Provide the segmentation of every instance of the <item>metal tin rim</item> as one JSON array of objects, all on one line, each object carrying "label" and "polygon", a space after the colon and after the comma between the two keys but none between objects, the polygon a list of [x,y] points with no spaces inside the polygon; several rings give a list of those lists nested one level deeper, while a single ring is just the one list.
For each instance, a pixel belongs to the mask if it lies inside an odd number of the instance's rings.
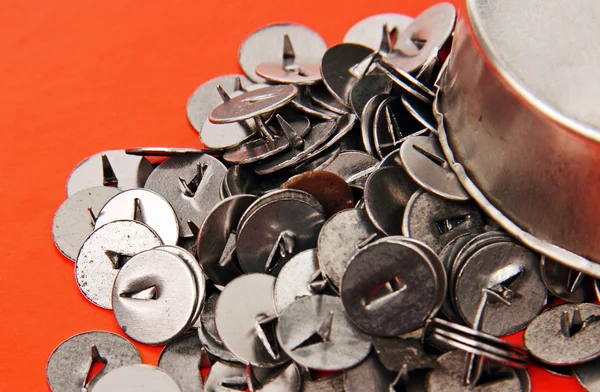
[{"label": "metal tin rim", "polygon": [[538,98],[528,89],[523,86],[511,72],[509,68],[501,58],[495,54],[489,41],[485,36],[480,33],[481,27],[480,21],[472,11],[472,4],[477,0],[465,0],[466,8],[466,12],[469,22],[469,27],[474,35],[477,39],[477,43],[488,58],[494,59],[488,62],[499,74],[515,93],[523,99],[528,105],[567,129],[595,142],[600,142],[600,130],[573,119],[563,114],[544,101]]}]

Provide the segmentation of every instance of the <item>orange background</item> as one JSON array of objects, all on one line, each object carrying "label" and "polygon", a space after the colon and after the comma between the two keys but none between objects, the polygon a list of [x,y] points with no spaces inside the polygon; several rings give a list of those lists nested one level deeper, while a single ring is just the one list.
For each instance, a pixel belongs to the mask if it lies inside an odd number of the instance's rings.
[{"label": "orange background", "polygon": [[[198,0],[149,1],[29,0],[0,3],[0,130],[2,138],[0,197],[0,337],[0,391],[46,391],[45,367],[48,356],[61,341],[79,332],[96,329],[120,332],[111,312],[92,306],[80,293],[75,282],[72,262],[62,257],[52,243],[51,226],[54,213],[66,196],[65,187],[69,173],[82,158],[102,150],[135,146],[199,146],[198,137],[187,122],[185,106],[188,96],[202,82],[219,75],[240,72],[237,61],[238,47],[247,34],[266,24],[286,21],[302,23],[318,31],[330,45],[340,42],[348,28],[364,17],[381,12],[399,12],[414,16],[435,1],[396,1],[371,0],[360,2],[309,0],[275,0],[259,2],[224,0],[209,2]],[[535,391],[581,390],[575,380],[557,377],[533,367],[531,373]],[[138,345],[145,363],[155,364],[160,349]]]}]

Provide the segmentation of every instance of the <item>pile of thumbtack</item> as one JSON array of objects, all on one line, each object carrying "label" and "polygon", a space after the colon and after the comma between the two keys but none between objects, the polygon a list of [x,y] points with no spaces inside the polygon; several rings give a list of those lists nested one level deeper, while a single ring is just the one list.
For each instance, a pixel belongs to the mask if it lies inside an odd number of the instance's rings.
[{"label": "pile of thumbtack", "polygon": [[[54,242],[63,255],[75,262],[75,276],[81,293],[94,305],[111,310],[126,336],[141,344],[164,345],[157,367],[142,364],[138,350],[126,339],[110,332],[90,331],[72,337],[56,347],[47,364],[47,380],[53,392],[332,391],[529,391],[531,387],[526,367],[532,359],[551,372],[576,376],[587,389],[599,390],[597,363],[592,361],[600,355],[600,307],[594,304],[594,280],[531,251],[506,233],[472,201],[446,161],[437,136],[439,113],[435,111],[436,81],[450,50],[457,12],[452,5],[442,2],[413,18],[399,14],[381,14],[364,19],[349,30],[343,43],[329,48],[316,32],[296,24],[271,25],[254,32],[241,45],[239,59],[245,75],[225,75],[201,84],[188,100],[187,112],[190,123],[199,134],[203,148],[137,148],[101,152],[80,162],[67,181],[68,199],[58,208],[53,225]],[[498,338],[525,329],[525,348]],[[557,297],[568,303],[547,308]],[[97,375],[90,372],[99,362],[104,366]],[[211,367],[204,380],[200,369]]]}]

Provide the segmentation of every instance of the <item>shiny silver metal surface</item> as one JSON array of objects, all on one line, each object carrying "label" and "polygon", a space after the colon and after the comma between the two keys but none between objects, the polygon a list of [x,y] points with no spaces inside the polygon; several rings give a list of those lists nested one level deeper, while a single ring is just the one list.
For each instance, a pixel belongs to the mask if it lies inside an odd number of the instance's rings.
[{"label": "shiny silver metal surface", "polygon": [[93,155],[80,162],[71,173],[67,182],[67,195],[69,196],[79,191],[90,187],[103,186],[113,186],[123,190],[143,187],[146,180],[154,168],[149,161],[143,157],[129,155],[123,150],[108,150]]},{"label": "shiny silver metal surface", "polygon": [[312,85],[322,80],[319,62],[308,62],[296,63],[285,65],[280,62],[276,63],[267,62],[260,64],[255,68],[255,73],[271,82],[277,83],[301,85]]},{"label": "shiny silver metal surface", "polygon": [[[432,54],[437,56],[437,53],[450,37],[454,29],[456,14],[456,9],[451,3],[443,2],[432,6],[420,13],[404,30],[399,33],[394,49],[404,56],[392,56],[392,62],[407,72],[412,72],[419,69],[429,58]],[[420,41],[425,43],[421,46],[417,45],[414,41]]]},{"label": "shiny silver metal surface", "polygon": [[385,13],[370,16],[358,22],[349,29],[342,42],[361,44],[375,50],[379,49],[382,39],[382,29],[385,24],[390,32],[396,29],[396,34],[400,33],[408,27],[414,18],[403,14],[395,13]]},{"label": "shiny silver metal surface", "polygon": [[242,43],[239,50],[239,62],[241,67],[247,76],[255,82],[259,83],[264,81],[261,77],[256,74],[255,69],[259,64],[267,62],[282,62],[284,55],[284,36],[288,35],[294,51],[295,55],[298,59],[320,59],[327,49],[327,45],[323,39],[319,34],[307,27],[299,24],[287,23],[289,24],[275,24],[264,27],[250,34]]},{"label": "shiny silver metal surface", "polygon": [[204,349],[195,331],[191,331],[168,343],[162,350],[158,359],[158,367],[169,373],[178,384],[183,392],[203,392],[204,388],[200,371],[202,364],[206,366],[210,365]]},{"label": "shiny silver metal surface", "polygon": [[273,298],[275,278],[269,275],[252,273],[240,276],[229,283],[220,295],[217,302],[216,315],[216,325],[218,332],[226,347],[244,363],[262,367],[274,367],[288,360],[288,356],[279,348],[274,335],[274,330],[271,323],[262,323],[269,318],[276,316],[277,312]]},{"label": "shiny silver metal surface", "polygon": [[356,209],[347,209],[336,214],[327,220],[323,226],[319,234],[317,252],[320,269],[332,286],[334,290],[338,291],[342,280],[343,275],[352,257],[361,247],[378,238],[380,234],[370,221],[367,214],[364,210]]},{"label": "shiny silver metal surface", "polygon": [[234,251],[237,243],[235,230],[241,217],[248,207],[257,199],[254,195],[242,195],[233,196],[221,201],[210,212],[201,225],[197,238],[196,246],[198,262],[208,277],[218,285],[224,285],[242,273],[237,266],[237,262]]},{"label": "shiny silver metal surface", "polygon": [[243,80],[245,85],[252,83],[242,75],[236,74],[218,76],[203,83],[190,95],[186,107],[188,120],[194,129],[200,133],[207,119],[209,114],[215,107],[223,102],[217,90],[217,85],[230,92],[234,91],[237,79]]},{"label": "shiny silver metal surface", "polygon": [[[386,237],[363,247],[351,259],[341,281],[341,298],[346,312],[353,323],[371,335],[394,337],[410,332],[424,325],[426,321],[439,306],[438,302],[436,272],[427,260],[429,256],[417,248],[408,246],[396,237]],[[377,259],[377,268],[372,264]]]},{"label": "shiny silver metal surface", "polygon": [[164,244],[173,245],[177,244],[179,237],[180,228],[176,214],[170,203],[161,195],[149,189],[129,189],[114,196],[105,204],[97,215],[95,226],[96,230],[108,223],[120,220],[134,220],[142,222],[148,226],[158,234]]},{"label": "shiny silver metal surface", "polygon": [[101,378],[94,388],[89,392],[182,392],[178,385],[169,374],[157,367],[143,364],[137,364],[116,369]]},{"label": "shiny silver metal surface", "polygon": [[[500,379],[496,378],[476,386],[463,384],[463,377],[466,361],[468,354],[459,350],[455,350],[446,353],[437,358],[437,362],[439,366],[427,376],[427,391],[436,392],[458,392],[462,391],[483,392],[526,392],[524,386],[514,370],[505,367],[501,367],[506,377]],[[498,366],[496,366],[496,372],[498,372]]]},{"label": "shiny silver metal surface", "polygon": [[153,230],[143,223],[135,221],[116,221],[107,224],[94,231],[85,241],[78,255],[75,267],[75,274],[79,288],[86,298],[96,305],[111,310],[111,292],[114,281],[120,269],[127,259],[143,251],[159,246],[163,244],[160,238]]},{"label": "shiny silver metal surface", "polygon": [[221,392],[242,391],[246,389],[248,382],[245,366],[233,363],[217,361],[212,367],[205,381],[205,392]]},{"label": "shiny silver metal surface", "polygon": [[374,52],[371,49],[361,45],[349,43],[342,43],[329,48],[324,54],[321,65],[324,84],[331,94],[341,103],[348,107],[351,91],[354,86],[361,78],[352,72],[352,68]]},{"label": "shiny silver metal surface", "polygon": [[60,205],[54,216],[52,227],[52,231],[54,242],[58,250],[65,256],[71,260],[75,261],[81,247],[86,239],[92,233],[99,212],[108,200],[120,192],[119,188],[111,187],[102,186],[98,187],[87,188],[72,195]]},{"label": "shiny silver metal surface", "polygon": [[218,124],[212,123],[207,117],[199,133],[201,143],[209,149],[214,150],[220,150],[238,146],[252,137],[256,132],[256,127],[253,121],[247,121],[222,124]]},{"label": "shiny silver metal surface", "polygon": [[[78,392],[93,388],[100,378],[112,370],[128,365],[141,364],[140,354],[133,344],[126,339],[114,333],[105,331],[88,331],[73,336],[61,343],[51,354],[46,366],[46,379],[50,388],[54,392]],[[88,380],[89,374],[93,366],[100,362],[105,366],[92,378]]]},{"label": "shiny silver metal surface", "polygon": [[274,86],[268,86],[231,97],[212,110],[209,116],[210,121],[217,123],[229,123],[242,121],[268,113],[285,105],[298,95],[298,88],[292,85],[278,85]]},{"label": "shiny silver metal surface", "polygon": [[325,220],[322,209],[316,209],[311,205],[300,200],[288,199],[283,199],[268,203],[258,208],[248,216],[246,220],[240,221],[237,231],[238,235],[236,253],[241,268],[245,273],[258,272],[276,275],[290,258],[301,251],[316,247],[319,232]]},{"label": "shiny silver metal surface", "polygon": [[525,344],[532,356],[545,363],[561,366],[576,365],[592,361],[600,356],[600,345],[597,340],[600,335],[600,305],[586,303],[580,304],[565,304],[551,309],[541,314],[531,322],[525,331],[523,338]]},{"label": "shiny silver metal surface", "polygon": [[600,9],[600,3],[592,0],[577,1],[509,0],[501,3],[479,0],[466,0],[455,32],[452,52],[445,73],[438,82],[443,90],[438,97],[438,109],[444,116],[444,126],[440,128],[440,138],[446,157],[467,191],[502,227],[530,247],[574,269],[581,270],[596,277],[600,277],[600,248],[597,203],[600,185],[600,116],[595,104],[600,91],[596,70],[600,61],[599,52],[588,47],[588,43],[600,34],[600,28],[595,16]]},{"label": "shiny silver metal surface", "polygon": [[204,303],[206,288],[206,278],[198,262],[192,253],[181,247],[177,246],[164,245],[156,248],[155,249],[166,251],[177,256],[184,261],[194,276],[196,285],[198,299],[197,302],[196,309],[192,318],[191,322],[195,327],[199,326],[199,317]]},{"label": "shiny silver metal surface", "polygon": [[318,370],[339,370],[351,367],[361,362],[368,354],[372,347],[367,336],[355,328],[346,315],[340,299],[336,297],[325,295],[315,295],[302,298],[289,305],[280,315],[277,325],[277,338],[283,350],[299,365]]},{"label": "shiny silver metal surface", "polygon": [[163,250],[151,249],[134,256],[121,268],[115,280],[112,290],[112,306],[115,317],[122,330],[131,338],[143,344],[156,345],[163,344],[185,332],[191,325],[197,308],[198,294],[194,275],[185,262],[176,255]]},{"label": "shiny silver metal surface", "polygon": [[190,222],[199,227],[215,205],[220,201],[219,188],[222,184],[227,171],[225,165],[215,158],[207,154],[189,155],[174,156],[159,165],[148,179],[144,187],[161,195],[172,207],[176,214],[179,225],[178,237],[190,237],[194,236]]},{"label": "shiny silver metal surface", "polygon": [[402,233],[402,222],[406,206],[413,193],[419,188],[406,173],[404,169],[400,167],[387,167],[378,169],[371,174],[366,182],[364,190],[364,197],[365,209],[372,223],[382,232],[388,235],[398,235]]},{"label": "shiny silver metal surface", "polygon": [[309,249],[299,253],[290,259],[284,266],[277,277],[274,289],[274,300],[276,308],[279,313],[296,300],[303,297],[321,293],[317,289],[323,287],[321,284],[311,285],[311,283],[322,283],[324,278],[320,273],[317,258],[316,249]]}]

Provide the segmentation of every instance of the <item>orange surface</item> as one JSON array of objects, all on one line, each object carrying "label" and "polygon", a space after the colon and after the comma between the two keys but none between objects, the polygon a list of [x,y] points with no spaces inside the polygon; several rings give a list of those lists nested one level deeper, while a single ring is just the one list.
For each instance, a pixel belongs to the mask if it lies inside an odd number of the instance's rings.
[{"label": "orange surface", "polygon": [[[187,123],[185,107],[188,96],[201,82],[221,74],[238,72],[237,47],[248,33],[268,23],[290,21],[306,24],[321,33],[329,44],[338,43],[354,22],[374,13],[399,12],[414,15],[435,1],[392,1],[374,0],[355,2],[313,0],[256,2],[233,0],[209,2],[200,0],[147,1],[29,0],[1,3],[0,8],[0,126],[2,149],[0,160],[3,180],[0,184],[0,244],[2,265],[0,275],[0,391],[46,391],[45,366],[49,354],[62,340],[82,331],[98,329],[120,332],[111,312],[95,307],[86,301],[76,286],[72,262],[62,257],[53,245],[51,230],[53,214],[65,197],[65,182],[72,168],[83,158],[101,150],[134,146],[198,146],[198,136]],[[552,376],[533,366],[531,373],[535,391],[581,390],[574,380]],[[145,363],[155,364],[160,349],[138,345]]]}]

